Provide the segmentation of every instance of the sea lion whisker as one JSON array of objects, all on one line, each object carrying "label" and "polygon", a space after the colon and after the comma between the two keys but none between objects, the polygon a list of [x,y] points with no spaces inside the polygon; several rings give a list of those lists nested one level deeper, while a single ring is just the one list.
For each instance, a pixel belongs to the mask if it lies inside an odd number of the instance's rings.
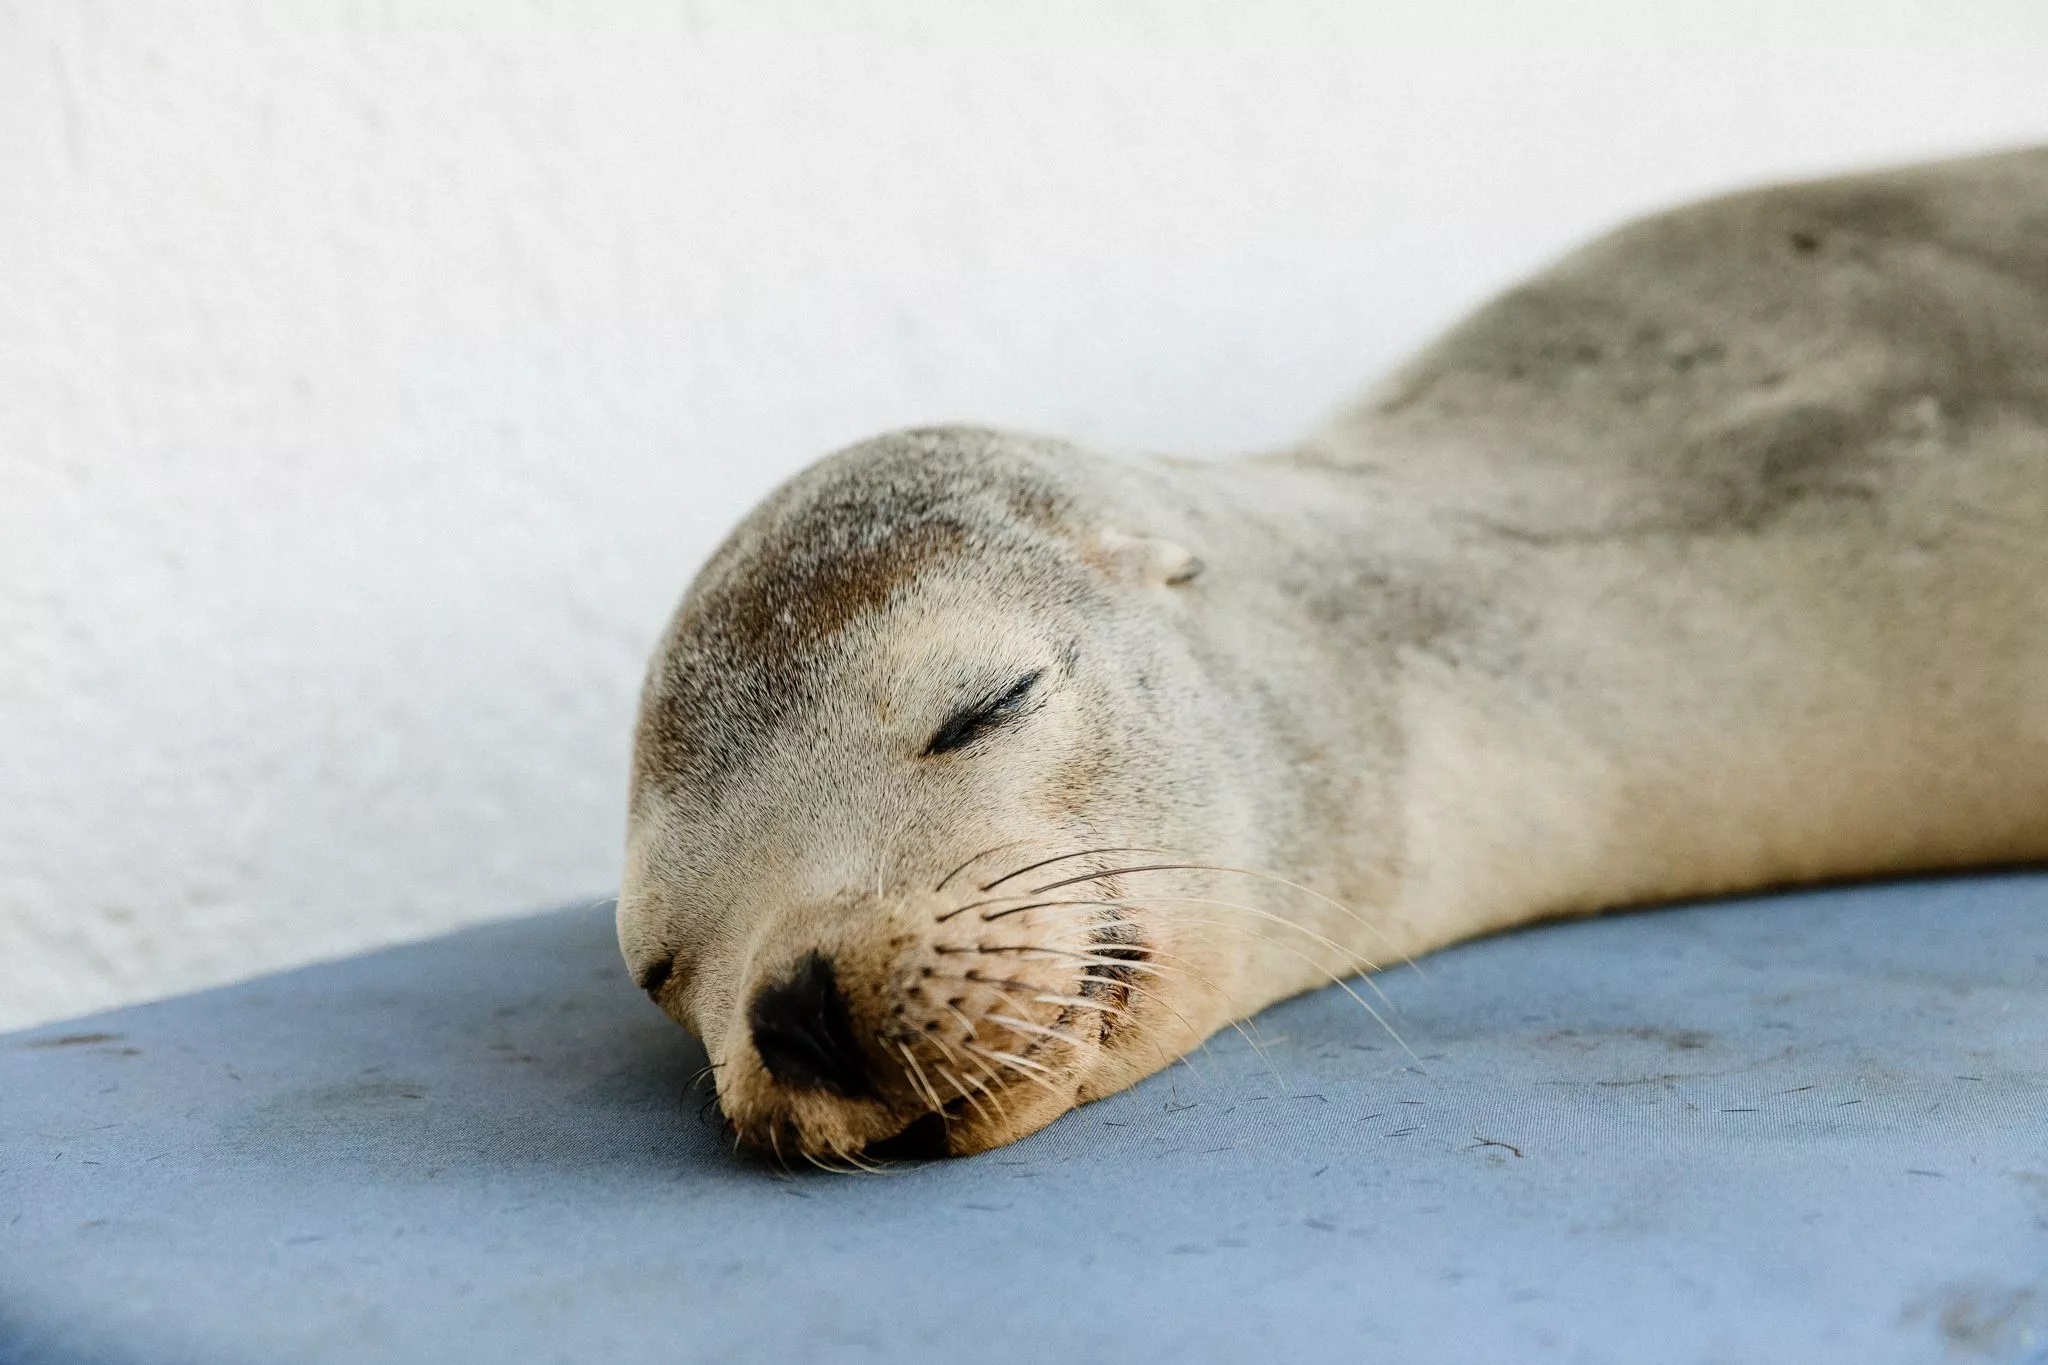
[{"label": "sea lion whisker", "polygon": [[864,1174],[871,1175],[891,1175],[901,1173],[892,1169],[893,1163],[883,1159],[869,1157],[835,1145],[833,1149],[836,1156]]},{"label": "sea lion whisker", "polygon": [[[1393,1012],[1398,1009],[1375,980],[1363,973],[1379,970],[1378,964],[1296,922],[1272,912],[1239,903],[1199,897],[1157,897],[1147,899],[1175,903],[1204,904],[1235,909],[1297,931],[1336,951],[1356,963],[1364,963],[1364,971],[1356,974]],[[1239,932],[1288,951],[1305,961],[1314,962],[1313,958],[1278,941],[1253,933],[1244,926],[1209,920],[1192,920],[1176,915],[1170,917],[1181,923],[1196,924]],[[1416,1056],[1399,1034],[1383,1016],[1339,978],[1315,964],[1358,1001],[1412,1059]],[[1262,1060],[1266,1060],[1263,1049],[1238,1020],[1232,1020],[1232,1026]],[[1106,904],[1144,910],[1156,908],[1150,903],[1126,899],[1089,903]],[[1180,961],[1176,956],[1154,948],[1148,951],[1154,956]]]},{"label": "sea lion whisker", "polygon": [[[945,1056],[950,1061],[960,1065],[960,1058],[951,1048],[942,1035],[937,1032],[930,1032],[925,1035]],[[935,1061],[934,1066],[938,1066]]]},{"label": "sea lion whisker", "polygon": [[1033,997],[1035,1002],[1057,1004],[1065,1007],[1096,1010],[1106,1013],[1118,1012],[1127,1013],[1128,1011],[1088,997],[1053,994],[1048,993]]},{"label": "sea lion whisker", "polygon": [[801,1153],[808,1161],[819,1169],[833,1175],[846,1176],[855,1173],[842,1166],[828,1164],[823,1158],[804,1148]]},{"label": "sea lion whisker", "polygon": [[[1172,1014],[1196,1037],[1205,1055],[1214,1059],[1206,1037],[1159,992],[1131,981],[1092,976],[1084,972],[1077,980],[1114,986],[1127,992],[1143,995]],[[1176,969],[1180,975],[1213,992],[1235,1011],[1243,1011],[1242,1003],[1232,994],[1224,990],[1182,956],[1149,946],[1146,951],[1152,958],[1164,958],[1183,965]],[[1279,1075],[1261,1045],[1247,1028],[1242,1018],[1232,1018],[1228,1025],[1240,1035],[1278,1081]],[[1122,961],[1118,965],[1128,967],[1151,965]],[[1192,1061],[1188,1060],[1189,1070],[1195,1071]]]},{"label": "sea lion whisker", "polygon": [[969,1045],[976,1054],[1018,1069],[1032,1072],[1045,1076],[1056,1076],[1060,1073],[1054,1068],[1022,1054],[998,1048]]},{"label": "sea lion whisker", "polygon": [[[1006,1004],[1023,1012],[1028,1012],[1027,1005],[1007,990],[996,989],[994,993]],[[966,1017],[949,1003],[946,1007],[964,1021]],[[968,1038],[978,1036],[978,1032],[970,1027]],[[975,984],[989,985],[989,981],[981,980]],[[1021,989],[1034,990],[1037,988],[1028,986]],[[986,1020],[990,1017],[985,1014],[981,1018]],[[937,1041],[937,1035],[933,1033],[932,1037]]]},{"label": "sea lion whisker", "polygon": [[958,1009],[950,1003],[946,1003],[943,1007],[960,1021],[965,1031],[965,1037],[970,1038],[974,1035],[974,1022]]},{"label": "sea lion whisker", "polygon": [[963,982],[975,985],[984,985],[1017,989],[1041,989],[1040,984],[1011,978],[1000,978],[981,975],[952,974],[933,971],[927,979]]},{"label": "sea lion whisker", "polygon": [[891,1167],[895,1164],[886,1159],[870,1157],[853,1148],[846,1146],[835,1140],[828,1143],[832,1157],[852,1169],[841,1172],[845,1174],[861,1174],[873,1176],[900,1174]]},{"label": "sea lion whisker", "polygon": [[[964,1095],[972,1091],[987,1091],[987,1081],[978,1081],[973,1075],[966,1079],[972,1085],[962,1085],[960,1076],[956,1076],[935,1062],[931,1065],[948,1075],[953,1086]],[[940,1044],[940,1048],[950,1062],[965,1072],[971,1058],[965,1058],[944,1044]],[[931,1042],[938,1042],[935,1037]],[[983,1117],[987,1117],[987,1113],[983,1113]]]},{"label": "sea lion whisker", "polygon": [[874,898],[877,904],[884,899],[887,874],[894,857],[894,850],[911,817],[911,811],[906,806],[899,813],[892,832],[876,841]]},{"label": "sea lion whisker", "polygon": [[[989,943],[932,945],[932,951],[948,956],[996,955],[1005,953],[1068,952],[1080,950],[1065,948],[1052,943],[1032,942],[1011,942],[1007,943]],[[1119,959],[1121,965],[1141,959]],[[1107,945],[1115,948],[1125,945]]]},{"label": "sea lion whisker", "polygon": [[1317,969],[1361,1006],[1417,1065],[1421,1066],[1421,1059],[1373,1005],[1351,987],[1346,979],[1336,974],[1305,952],[1279,940],[1258,934],[1246,926],[1220,921],[1189,921],[1207,926],[1238,932],[1290,953]]},{"label": "sea lion whisker", "polygon": [[1167,852],[1171,850],[1161,850],[1138,846],[1111,846],[1076,851],[1059,855],[1025,866],[981,886],[980,891],[987,892],[997,886],[1030,872],[1062,861],[1114,852]]},{"label": "sea lion whisker", "polygon": [[[1138,909],[1150,908],[1149,902],[1179,903],[1209,905],[1233,909],[1294,930],[1341,954],[1358,965],[1357,974],[1391,1011],[1399,1009],[1369,974],[1382,970],[1379,963],[1282,915],[1257,907],[1211,898],[1166,896],[1162,897],[1148,897],[1146,902],[1119,900],[1104,903]],[[1174,916],[1178,922],[1207,924],[1211,921],[1196,921]]]},{"label": "sea lion whisker", "polygon": [[[1045,905],[1080,904],[1098,904],[1103,902],[1090,900],[1065,900],[1061,899],[1030,901],[1031,891],[970,901],[934,917],[934,923],[945,923],[970,910],[978,910],[991,906],[1004,905],[1007,909],[991,914],[984,914],[981,918],[986,922],[1004,915]],[[1025,902],[1013,906],[1010,902]]]},{"label": "sea lion whisker", "polygon": [[1019,945],[1014,949],[1019,952],[1038,954],[1044,957],[1076,962],[1084,965],[1122,970],[1159,977],[1192,976],[1192,972],[1184,968],[1172,967],[1156,962],[1085,954],[1078,951],[1039,945]]},{"label": "sea lion whisker", "polygon": [[1046,944],[999,944],[960,948],[955,951],[971,955],[994,955],[1006,953],[1036,954],[1063,958],[1105,967],[1159,973],[1175,971],[1157,963],[1141,959],[1093,954]]},{"label": "sea lion whisker", "polygon": [[1015,1069],[1022,1078],[1029,1080],[1055,1094],[1061,1093],[1058,1087],[1045,1077],[1059,1074],[1050,1069],[1011,1053],[989,1049],[976,1048],[969,1046],[975,1054]]},{"label": "sea lion whisker", "polygon": [[[1110,985],[1126,993],[1126,997],[1139,996],[1154,1003],[1174,1016],[1197,1040],[1197,1045],[1214,1065],[1214,1053],[1209,1047],[1207,1038],[1159,992],[1151,990],[1131,981],[1116,981],[1109,978],[1096,977],[1083,973],[1076,980]],[[1206,1088],[1212,1081],[1195,1066],[1191,1056],[1184,1052],[1178,1058]],[[1140,1035],[1161,1059],[1162,1070],[1169,1066],[1173,1059],[1168,1058],[1156,1039],[1142,1031]],[[1219,993],[1234,1008],[1238,1007],[1236,1000],[1198,974],[1194,974],[1199,983]],[[1234,1020],[1232,1027],[1239,1027]]]},{"label": "sea lion whisker", "polygon": [[995,1116],[983,1106],[976,1092],[980,1087],[971,1087],[946,1067],[935,1063],[935,1070],[954,1087],[959,1094],[982,1118],[985,1122],[995,1123]]},{"label": "sea lion whisker", "polygon": [[[1089,945],[1062,945],[1051,943],[1008,945],[980,945],[973,951],[1002,952],[1030,952],[1036,950],[1048,954],[1126,971],[1162,977],[1176,975],[1189,977],[1210,988],[1235,1008],[1239,1003],[1199,972],[1190,960],[1152,945],[1095,944],[1092,951]],[[1138,901],[1078,901],[1077,905],[1107,905],[1151,909]],[[1083,975],[1079,980],[1127,988],[1132,983],[1109,978]],[[1105,950],[1124,949],[1136,956],[1115,956]],[[959,979],[982,980],[987,978],[968,977]],[[1166,962],[1182,964],[1167,967]]]},{"label": "sea lion whisker", "polygon": [[1002,1086],[1001,1076],[987,1065],[977,1048],[963,1040],[961,1047],[970,1054],[968,1061],[987,1080],[982,1093],[996,1109],[1006,1124],[1009,1120],[1009,1115],[999,1093]]},{"label": "sea lion whisker", "polygon": [[[1361,965],[1361,970],[1378,971],[1378,964],[1277,913],[1235,902],[1196,897],[1151,897],[1143,900],[1124,897],[1082,901],[1042,902],[1027,908],[1060,907],[1060,912],[1048,917],[1055,922],[1080,920],[1086,923],[1114,923],[1097,916],[1084,916],[1074,913],[1077,909],[1128,908],[1153,912],[1174,923],[1203,924],[1207,921],[1189,919],[1182,915],[1160,911],[1156,902],[1216,905],[1234,909],[1296,929],[1330,946]],[[1145,956],[1183,960],[1149,945],[1141,949]],[[979,945],[994,950],[1018,950],[1026,946],[1051,946],[1042,945]],[[946,945],[943,950],[950,953],[970,951],[958,945]],[[1112,941],[1096,943],[1099,948],[1129,947]],[[1368,985],[1384,998],[1384,993],[1367,977]],[[1119,961],[1127,965],[1141,959],[1126,958]]]},{"label": "sea lion whisker", "polygon": [[979,974],[978,969],[971,969],[963,974],[933,973],[929,979],[961,982],[968,985],[986,987],[1005,999],[1011,999],[1010,991],[1034,991],[1042,989],[1042,984],[1019,980],[1007,977],[997,977]]},{"label": "sea lion whisker", "polygon": [[996,844],[971,856],[947,873],[933,889],[933,895],[942,892],[949,883],[962,872],[979,860],[994,853],[1032,841],[1028,839],[1019,839]]},{"label": "sea lion whisker", "polygon": [[[1268,881],[1311,896],[1345,915],[1393,947],[1394,942],[1384,929],[1367,919],[1352,907],[1312,888],[1270,872],[1249,868],[1192,861],[1188,862],[1146,865],[1120,868],[1056,881],[1033,889],[1032,895],[1110,877],[1165,871],[1199,871],[1249,876]],[[1404,963],[1420,973],[1422,969],[1411,956],[1396,948]]]},{"label": "sea lion whisker", "polygon": [[1224,991],[1196,967],[1191,959],[1148,944],[1143,950],[1146,956],[1143,960],[1125,958],[1111,959],[1108,965],[1120,968],[1142,969],[1148,967],[1156,967],[1159,974],[1171,974],[1191,980],[1215,992],[1223,999],[1235,1007],[1239,1004],[1236,997]]},{"label": "sea lion whisker", "polygon": [[1080,899],[1076,900],[1050,900],[1030,902],[996,911],[983,913],[979,918],[981,922],[988,923],[1012,915],[1042,908],[1061,907],[1081,907],[1115,905],[1115,900]]},{"label": "sea lion whisker", "polygon": [[896,1044],[897,1049],[903,1056],[917,1087],[928,1102],[931,1112],[937,1113],[944,1119],[943,1105],[911,1048],[899,1039]]},{"label": "sea lion whisker", "polygon": [[1057,1040],[1077,1047],[1081,1045],[1081,1041],[1072,1035],[1054,1028],[1007,1016],[989,1013],[983,1016],[987,1021],[1022,1032],[1026,1032]]},{"label": "sea lion whisker", "polygon": [[1208,870],[1252,877],[1270,882],[1310,896],[1342,914],[1378,937],[1388,946],[1394,948],[1404,964],[1426,979],[1427,973],[1411,955],[1397,946],[1392,936],[1353,907],[1311,887],[1266,870],[1238,866],[1208,865]]},{"label": "sea lion whisker", "polygon": [[[1377,964],[1362,954],[1358,954],[1312,929],[1276,912],[1260,907],[1250,907],[1234,900],[1223,900],[1209,896],[1152,896],[1146,899],[1155,902],[1167,902],[1167,905],[1215,905],[1250,915],[1256,919],[1263,919],[1303,934],[1342,954],[1344,958],[1362,966],[1366,972],[1375,972],[1380,969]],[[1217,864],[1197,864],[1191,861],[1190,864],[1176,864],[1176,866],[1167,866],[1160,864],[1143,868],[1123,868],[1117,871],[1126,874],[1133,872],[1165,872],[1165,870],[1188,870],[1188,872],[1223,872],[1267,880],[1307,894],[1325,902],[1338,911],[1360,923],[1364,923],[1375,933],[1380,933],[1380,937],[1385,937],[1384,932],[1366,921],[1355,911],[1317,890],[1278,876],[1250,868],[1231,868]],[[1090,897],[1090,900],[1029,900],[1022,905],[1018,905],[990,913],[983,913],[983,923],[990,923],[996,919],[1036,909],[1055,909],[1055,911],[1069,911],[1068,917],[1079,917],[1080,911],[1094,911],[1103,905],[1118,905],[1132,909],[1156,909],[1150,904],[1128,898],[1103,898],[1099,900]],[[1415,1054],[1392,1024],[1376,1009],[1340,978],[1325,970],[1332,980],[1360,1005],[1397,1043],[1412,1059]],[[1278,1070],[1274,1070],[1274,1065],[1264,1049],[1251,1034],[1243,1022],[1233,1018],[1230,1025],[1245,1041],[1245,1045],[1278,1077]],[[1278,948],[1308,962],[1313,962],[1313,958],[1309,958],[1309,954],[1304,954],[1286,944],[1259,933],[1254,933],[1242,925],[1227,925],[1227,923],[1218,923],[1213,927],[1221,927],[1249,935],[1267,943],[1273,943]],[[1184,1026],[1193,1031],[1197,1031],[1180,1012],[1169,1005],[1150,990],[1145,990],[1145,995],[1178,1017]],[[1364,976],[1364,981],[1370,990],[1392,1008],[1394,1003],[1386,995],[1378,983],[1369,976]],[[1231,1001],[1234,1010],[1237,1006],[1223,990],[1196,972],[1190,972],[1190,976],[1196,976],[1202,985],[1217,991],[1225,1001]],[[1108,872],[1082,878],[1065,878],[1065,884],[1076,886],[1092,880],[1099,880],[1113,875]],[[1061,882],[1031,888],[1035,893],[1047,890],[1060,890]],[[1147,964],[1134,964],[1125,960],[1116,960],[1117,968],[1130,968],[1130,966],[1138,966],[1143,970]],[[958,907],[952,914],[960,913],[966,909],[977,909],[977,902],[970,902],[966,907]],[[978,905],[1001,905],[1002,898],[992,898]],[[1125,988],[1133,988],[1136,982],[1113,982]],[[1187,921],[1182,917],[1175,917],[1184,923],[1210,923],[1210,921]],[[1093,978],[1101,984],[1112,984],[1108,978]],[[1171,954],[1160,954],[1155,950],[1151,950],[1152,956],[1166,956],[1171,959]],[[1069,956],[1069,950],[1052,950],[1064,956]],[[1014,952],[1008,945],[1004,945],[1003,952]],[[1205,1053],[1208,1046],[1205,1039],[1202,1045]],[[1095,957],[1096,962],[1103,962],[1099,955]],[[1163,974],[1163,970],[1155,970],[1154,974]],[[991,948],[991,945],[981,945],[981,948]],[[1028,872],[1029,868],[1025,868],[1019,872]],[[1314,964],[1322,971],[1321,964]],[[1169,849],[1157,849],[1157,851],[1169,851]],[[1047,945],[1040,945],[1040,948],[1047,948]],[[1057,862],[1057,860],[1047,860],[1047,862]],[[1404,953],[1402,958],[1407,958]]]},{"label": "sea lion whisker", "polygon": [[[1063,1008],[1062,1019],[1068,1010],[1089,1010],[1100,1016],[1102,1020],[1097,1036],[1096,1042],[1108,1042],[1111,1029],[1129,1024],[1140,1018],[1131,1003],[1131,995],[1127,992],[1121,1005],[1084,997],[1050,993],[1033,997],[1036,1002],[1059,1004]],[[1157,1041],[1149,1038],[1145,1040],[1157,1050]]]},{"label": "sea lion whisker", "polygon": [[[1019,1000],[1010,994],[1010,990],[1034,990],[1030,1001],[1039,1005],[1062,1005],[1068,1009],[1093,1009],[1107,1015],[1128,1015],[1130,1008],[1079,995],[1059,995],[1047,992],[1041,984],[1004,976],[951,976],[945,972],[934,972],[931,980],[964,980],[975,986],[1008,986],[1009,990],[998,990],[995,994],[1016,1006]],[[1083,976],[1082,980],[1095,980],[1109,986],[1122,986],[1123,982],[1115,982],[1106,976]],[[933,1042],[943,1042],[938,1037],[928,1033]]]},{"label": "sea lion whisker", "polygon": [[1039,894],[1066,887],[1120,876],[1157,871],[1194,870],[1215,870],[1204,865],[1189,863],[1165,863],[1113,868],[1066,878],[1032,888],[1030,894]]},{"label": "sea lion whisker", "polygon": [[[1078,1049],[1087,1046],[1082,1038],[1056,1027],[1019,1017],[984,1011],[978,1020],[1065,1043]],[[1128,1011],[1099,1007],[1097,1002],[1078,997],[1051,997],[1034,994],[1024,1001],[1006,992],[996,992],[1003,1004],[1017,1010],[1019,1014],[1028,1014],[1029,1004],[1049,999],[1077,999],[1090,1008],[1102,1008],[1102,1013],[1113,1017],[1128,1017]],[[1038,1044],[1034,1042],[1023,1049],[1028,1054],[1036,1050]],[[1064,1009],[1055,1024],[1066,1017]]]}]

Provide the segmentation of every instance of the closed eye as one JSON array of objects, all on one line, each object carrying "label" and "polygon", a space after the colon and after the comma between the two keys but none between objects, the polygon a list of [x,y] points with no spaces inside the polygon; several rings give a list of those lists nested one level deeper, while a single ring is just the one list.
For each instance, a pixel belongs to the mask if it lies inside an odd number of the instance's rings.
[{"label": "closed eye", "polygon": [[968,706],[950,717],[935,733],[923,751],[926,756],[938,755],[963,748],[987,732],[1019,716],[1031,691],[1042,676],[1043,670],[1036,670],[1016,680],[1006,691]]}]

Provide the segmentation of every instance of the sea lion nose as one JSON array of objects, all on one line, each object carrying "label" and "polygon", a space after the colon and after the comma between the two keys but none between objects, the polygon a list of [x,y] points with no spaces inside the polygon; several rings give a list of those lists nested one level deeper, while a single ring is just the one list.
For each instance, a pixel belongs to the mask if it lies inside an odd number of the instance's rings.
[{"label": "sea lion nose", "polygon": [[759,989],[750,1006],[748,1020],[754,1046],[768,1072],[778,1083],[798,1089],[824,1089],[849,1098],[872,1093],[866,1058],[860,1047],[845,999],[838,988],[832,959],[814,951],[799,961],[788,977]]}]

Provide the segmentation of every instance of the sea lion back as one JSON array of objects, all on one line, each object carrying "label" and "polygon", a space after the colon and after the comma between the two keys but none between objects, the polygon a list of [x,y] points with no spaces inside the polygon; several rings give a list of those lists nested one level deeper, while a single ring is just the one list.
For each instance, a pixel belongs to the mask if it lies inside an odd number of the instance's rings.
[{"label": "sea lion back", "polygon": [[1315,446],[1338,461],[1364,450],[1404,459],[1451,503],[1470,506],[1509,528],[1544,537],[1757,533],[1787,518],[1868,519],[1937,461],[1958,495],[2000,502],[2048,481],[2048,450],[2023,435],[2048,429],[2048,147],[1925,166],[1739,192],[1642,219],[1595,241],[1478,310],[1342,416]]}]

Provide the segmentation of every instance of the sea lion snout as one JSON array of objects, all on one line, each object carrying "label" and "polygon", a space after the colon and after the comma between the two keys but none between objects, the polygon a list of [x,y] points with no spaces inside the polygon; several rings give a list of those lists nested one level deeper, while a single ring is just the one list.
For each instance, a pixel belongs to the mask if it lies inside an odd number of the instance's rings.
[{"label": "sea lion snout", "polygon": [[1130,962],[1142,954],[1140,934],[1100,929],[1120,912],[983,890],[987,876],[958,878],[941,893],[922,874],[873,894],[842,896],[760,912],[765,931],[735,982],[715,1036],[720,1104],[739,1137],[772,1157],[856,1164],[888,1143],[893,1154],[971,1151],[1008,1140],[1070,1105],[1117,1020],[1130,1012]]}]

